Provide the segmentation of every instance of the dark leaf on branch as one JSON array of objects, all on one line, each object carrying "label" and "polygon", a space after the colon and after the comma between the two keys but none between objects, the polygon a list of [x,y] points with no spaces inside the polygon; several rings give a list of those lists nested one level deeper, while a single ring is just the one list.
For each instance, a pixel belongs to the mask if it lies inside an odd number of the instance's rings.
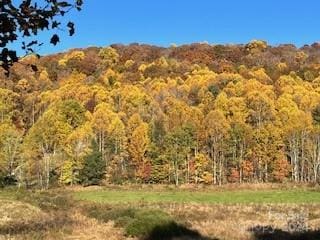
[{"label": "dark leaf on branch", "polygon": [[56,28],[62,23],[56,22],[58,21],[53,21],[52,24],[52,29]]},{"label": "dark leaf on branch", "polygon": [[74,35],[75,31],[74,27],[74,23],[73,22],[69,22],[67,25],[67,26],[69,29],[69,34],[70,36]]},{"label": "dark leaf on branch", "polygon": [[65,2],[60,2],[59,1],[58,6],[63,7],[63,8],[73,6],[69,3],[64,1]]},{"label": "dark leaf on branch", "polygon": [[[0,67],[7,71],[18,59],[16,55],[16,51],[10,51],[6,48],[8,43],[15,42],[20,36],[25,37],[36,36],[41,31],[55,29],[59,28],[61,24],[60,17],[63,16],[72,9],[80,10],[83,3],[83,0],[46,0],[42,1],[32,0],[23,0],[19,1],[5,0],[0,0],[0,58]],[[41,46],[42,44],[35,40],[30,42],[31,43],[22,42],[21,49],[27,52],[35,52],[34,46]],[[75,31],[74,23],[70,22],[66,25],[70,36],[74,35]],[[50,40],[51,44],[56,45],[60,40],[58,35],[54,34]],[[37,3],[41,2],[41,4]]]},{"label": "dark leaf on branch", "polygon": [[30,47],[38,43],[38,41],[34,40],[36,41],[33,41],[26,45],[28,46],[25,47]]},{"label": "dark leaf on branch", "polygon": [[76,3],[77,6],[82,6],[83,4],[83,0],[77,0]]},{"label": "dark leaf on branch", "polygon": [[51,44],[56,45],[60,40],[58,35],[56,34],[54,34],[51,39],[50,42]]}]

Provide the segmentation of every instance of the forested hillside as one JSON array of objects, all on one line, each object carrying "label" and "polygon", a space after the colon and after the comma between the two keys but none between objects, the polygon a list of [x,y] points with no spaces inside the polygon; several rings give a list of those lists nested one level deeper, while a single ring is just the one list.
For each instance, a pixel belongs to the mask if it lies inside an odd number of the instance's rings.
[{"label": "forested hillside", "polygon": [[292,45],[269,46],[264,41],[253,41],[245,45],[211,45],[202,43],[165,48],[147,45],[114,45],[104,48],[75,49],[64,53],[38,58],[34,55],[26,57],[10,69],[10,76],[0,73],[0,185],[15,184],[46,188],[53,185],[97,184],[102,181],[108,183],[165,183],[224,184],[230,182],[318,182],[320,170],[320,44],[307,45],[299,49]]}]

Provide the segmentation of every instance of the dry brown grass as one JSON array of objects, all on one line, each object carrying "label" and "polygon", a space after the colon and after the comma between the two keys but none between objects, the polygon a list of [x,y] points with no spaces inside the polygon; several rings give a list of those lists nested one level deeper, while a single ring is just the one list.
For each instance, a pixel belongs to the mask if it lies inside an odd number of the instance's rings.
[{"label": "dry brown grass", "polygon": [[41,221],[44,219],[48,218],[48,215],[42,211],[37,207],[33,206],[33,205],[17,201],[4,200],[0,200],[0,228],[2,228],[9,225],[18,224],[28,224],[37,221]]},{"label": "dry brown grass", "polygon": [[288,229],[288,223],[296,216],[305,215],[306,225],[309,230],[316,230],[320,229],[320,204],[238,204],[229,205],[223,204],[181,204],[176,204],[161,203],[157,204],[151,203],[132,203],[130,204],[120,205],[124,208],[133,208],[160,209],[167,212],[176,219],[178,223],[182,223],[190,229],[196,230],[203,236],[207,236],[213,239],[226,240],[255,240],[250,229],[259,226],[270,226],[274,229],[280,229],[286,232]]},{"label": "dry brown grass", "polygon": [[185,205],[180,205],[172,206],[167,209],[169,211],[178,218],[186,220],[192,228],[200,232],[202,235],[214,237],[219,239],[238,240],[248,240],[253,239],[252,234],[249,229],[259,226],[270,226],[274,229],[281,229],[286,232],[288,227],[288,222],[294,218],[305,214],[306,218],[306,223],[309,230],[315,230],[320,229],[320,205],[318,204],[305,205],[285,204],[268,204],[258,205],[254,204],[224,205],[211,205],[187,204]]},{"label": "dry brown grass", "polygon": [[86,217],[82,214],[80,209],[74,208],[69,209],[68,213],[58,211],[53,213],[51,212],[46,212],[37,207],[27,203],[18,201],[0,200],[0,240],[25,240],[42,239],[55,240],[60,239],[73,240],[85,240],[89,239],[96,240],[106,239],[115,240],[121,240],[125,239],[122,229],[115,228],[113,222],[103,223],[91,218]]},{"label": "dry brown grass", "polygon": [[89,191],[109,189],[118,190],[139,190],[162,191],[172,190],[205,191],[203,192],[210,191],[228,191],[251,190],[287,190],[298,189],[302,190],[305,189],[320,190],[320,186],[318,184],[308,183],[293,183],[290,182],[286,183],[234,183],[230,183],[219,186],[217,185],[212,185],[190,184],[183,184],[177,187],[171,184],[132,184],[120,185],[106,184],[99,186],[94,186],[84,187],[80,186],[66,187],[65,190],[70,191]]},{"label": "dry brown grass", "polygon": [[[203,236],[207,236],[212,239],[227,240],[257,240],[253,236],[249,229],[259,226],[271,226],[275,229],[287,230],[288,224],[292,219],[292,216],[297,216],[305,214],[307,227],[311,230],[315,230],[320,229],[320,204],[212,204],[188,203],[184,204],[180,203],[153,203],[139,202],[139,203],[117,204],[109,204],[109,208],[121,207],[125,208],[160,209],[170,214],[177,222],[182,224],[190,229],[198,231]],[[99,221],[93,218],[87,217],[84,211],[89,202],[84,203],[78,202],[74,202],[71,198],[72,204],[65,202],[65,206],[60,209],[56,207],[51,208],[41,202],[40,207],[31,203],[20,201],[0,200],[0,240],[24,240],[43,239],[54,240],[58,239],[75,240],[85,240],[90,239],[95,240],[106,239],[115,240],[134,239],[125,237],[124,230],[114,226],[113,221],[105,222]],[[53,197],[56,204],[64,204],[64,202]],[[47,202],[51,198],[44,198],[43,201]],[[165,185],[157,188],[166,188]],[[94,187],[95,190],[101,187]]]},{"label": "dry brown grass", "polygon": [[113,222],[104,223],[100,222],[93,218],[89,218],[85,216],[79,212],[75,212],[72,216],[74,222],[73,227],[71,231],[64,239],[69,240],[88,240],[86,239],[95,240],[107,239],[114,240],[118,240],[129,239],[125,238],[122,229],[115,228]]}]

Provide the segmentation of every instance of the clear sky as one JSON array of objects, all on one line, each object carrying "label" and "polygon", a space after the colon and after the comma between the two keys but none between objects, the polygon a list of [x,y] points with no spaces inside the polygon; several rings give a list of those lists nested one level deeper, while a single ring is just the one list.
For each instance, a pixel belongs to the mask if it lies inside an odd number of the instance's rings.
[{"label": "clear sky", "polygon": [[[114,43],[130,43],[134,42],[168,46],[172,43],[179,44],[206,41],[210,43],[245,43],[253,39],[262,39],[273,45],[281,43],[293,43],[299,46],[312,43],[320,40],[320,0],[188,0],[84,0],[83,10],[66,16],[76,23],[76,35],[68,38],[66,33],[61,34],[61,43],[54,47],[49,44],[41,47],[40,53],[44,54],[66,50],[70,48],[93,46],[104,46]],[[42,34],[41,40],[49,39],[49,34]]]}]

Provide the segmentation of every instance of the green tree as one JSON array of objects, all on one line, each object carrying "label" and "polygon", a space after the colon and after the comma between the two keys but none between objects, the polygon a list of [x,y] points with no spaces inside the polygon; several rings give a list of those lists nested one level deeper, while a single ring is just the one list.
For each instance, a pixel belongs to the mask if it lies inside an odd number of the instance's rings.
[{"label": "green tree", "polygon": [[79,176],[80,183],[86,186],[91,185],[96,185],[100,184],[103,179],[105,179],[106,171],[106,162],[103,160],[102,155],[98,148],[98,144],[94,141],[92,141],[91,147],[92,151],[86,157],[85,155],[83,167],[80,171]]},{"label": "green tree", "polygon": [[183,126],[176,129],[166,135],[165,140],[165,155],[172,161],[174,180],[177,187],[179,184],[180,176],[180,171],[189,167],[188,164],[188,156],[191,150],[194,146],[195,142],[193,134],[193,129],[188,126]]}]

